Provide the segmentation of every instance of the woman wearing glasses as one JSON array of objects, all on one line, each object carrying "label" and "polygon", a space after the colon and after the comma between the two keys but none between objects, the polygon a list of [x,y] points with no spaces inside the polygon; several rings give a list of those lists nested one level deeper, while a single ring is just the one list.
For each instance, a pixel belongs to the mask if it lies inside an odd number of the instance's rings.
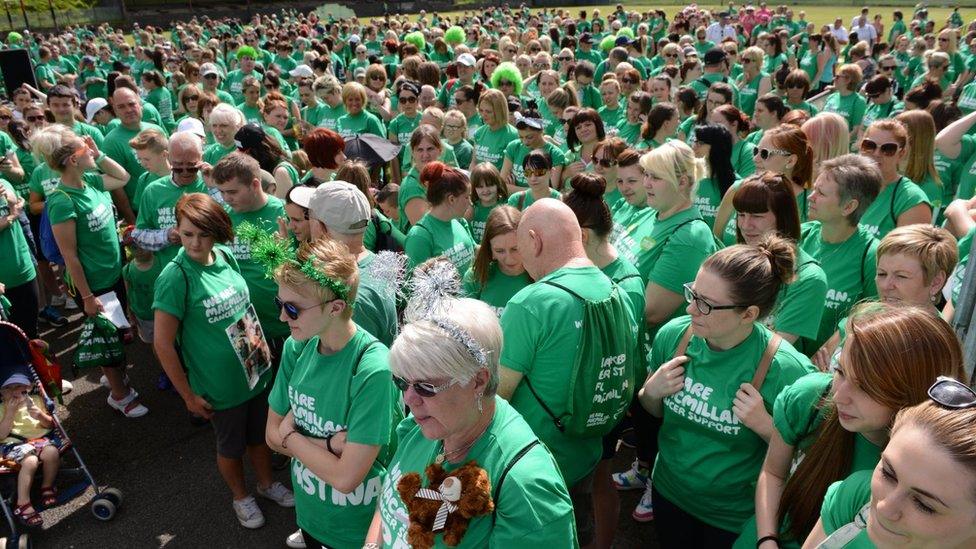
[{"label": "woman wearing glasses", "polygon": [[[940,376],[963,379],[961,347],[949,325],[938,317],[918,309],[887,304],[867,303],[855,308],[848,322],[850,332],[836,369],[831,373],[815,373],[805,376],[784,390],[775,403],[773,414],[773,432],[756,488],[756,521],[747,523],[734,547],[767,549],[798,547],[818,521],[821,502],[830,485],[858,471],[869,471],[876,466],[889,437],[889,429],[898,411],[923,402],[932,380]],[[798,459],[800,464],[794,469],[790,468]]]},{"label": "woman wearing glasses", "polygon": [[508,205],[516,207],[519,211],[523,211],[536,201],[545,198],[561,199],[561,195],[559,191],[551,187],[551,173],[553,169],[552,160],[548,153],[541,150],[532,150],[522,160],[522,172],[527,188],[515,187],[524,189],[510,195],[507,200]]},{"label": "woman wearing glasses", "polygon": [[732,138],[728,130],[723,126],[715,124],[695,126],[694,133],[693,148],[696,157],[703,160],[707,169],[707,177],[702,178],[698,183],[695,193],[695,203],[699,210],[704,221],[708,224],[710,228],[714,228],[717,214],[720,204],[727,193],[737,181],[737,176],[730,161],[732,149]]},{"label": "woman wearing glasses", "polygon": [[[274,274],[280,289],[276,301],[292,332],[282,352],[282,361],[268,398],[267,441],[278,452],[293,457],[292,481],[295,486],[314,486],[314,490],[299,490],[295,498],[296,518],[307,548],[361,546],[371,522],[391,451],[395,428],[403,417],[401,398],[391,382],[387,347],[351,320],[359,277],[356,262],[343,245],[327,238],[301,246],[293,262],[285,262]],[[332,437],[342,431],[344,442],[341,454],[333,453]],[[311,279],[303,265],[311,265],[317,276]],[[366,494],[356,499],[346,494]]]},{"label": "woman wearing glasses", "polygon": [[871,125],[874,121],[892,118],[904,110],[904,104],[898,101],[894,96],[894,90],[893,81],[887,76],[880,74],[875,76],[864,85],[863,92],[868,101],[868,105],[862,123],[865,128]]},{"label": "woman wearing glasses", "polygon": [[[431,298],[432,291],[420,291],[434,302],[411,317],[391,349],[389,360],[394,382],[403,393],[403,400],[413,413],[397,426],[397,449],[390,461],[373,524],[366,542],[385,547],[405,547],[419,538],[441,546],[445,543],[443,532],[417,531],[409,523],[407,506],[398,488],[414,486],[438,491],[426,478],[431,466],[443,468],[447,475],[472,462],[487,476],[491,489],[484,495],[494,503],[494,510],[472,518],[461,538],[450,544],[459,548],[537,546],[567,547],[576,545],[573,510],[565,484],[550,451],[540,443],[530,427],[506,401],[496,396],[502,333],[494,310],[480,301],[439,296]],[[345,453],[342,434],[331,446],[339,454]],[[419,478],[407,477],[408,473],[419,473]]]},{"label": "woman wearing glasses", "polygon": [[[405,145],[409,143],[411,134],[420,125],[421,115],[418,108],[419,106],[420,86],[413,81],[403,80],[397,87],[399,114],[391,120],[388,126],[388,137],[391,142],[398,145]],[[393,180],[398,183],[402,180],[402,174],[409,171],[412,164],[409,146],[403,146],[397,160],[393,162]]]},{"label": "woman wearing glasses", "polygon": [[509,192],[513,193],[522,190],[529,186],[528,177],[523,168],[523,162],[528,154],[533,151],[539,150],[550,158],[550,170],[544,175],[548,176],[548,185],[557,189],[566,159],[561,150],[553,144],[545,139],[544,132],[545,122],[540,113],[534,110],[527,110],[516,114],[516,121],[515,125],[519,138],[509,143],[505,149],[503,164],[501,170],[502,179],[509,185]]},{"label": "woman wearing glasses", "polygon": [[976,408],[976,396],[968,386],[953,379],[940,378],[928,391],[929,400],[919,405],[899,412],[892,427],[890,440],[873,472],[862,471],[828,488],[819,518],[803,547],[812,549],[828,538],[837,543],[836,547],[891,547],[907,545],[960,549],[976,545],[976,530],[972,518],[976,512],[976,501],[972,496],[976,473],[971,456],[976,455]]},{"label": "woman wearing glasses", "polygon": [[[229,248],[218,246],[234,239],[230,216],[212,198],[201,193],[184,195],[176,204],[175,215],[182,247],[156,280],[154,305],[154,347],[163,368],[190,412],[211,421],[217,440],[217,466],[233,497],[233,509],[241,525],[250,529],[262,527],[266,519],[244,484],[243,455],[248,454],[258,481],[258,494],[275,501],[281,506],[294,506],[293,494],[272,478],[271,453],[265,441],[264,429],[267,415],[267,390],[271,382],[270,368],[249,372],[246,358],[240,356],[227,334],[236,334],[260,331],[260,324],[251,311],[248,287]],[[175,345],[178,336],[180,340],[179,354]],[[246,329],[237,331],[242,323]]]},{"label": "woman wearing glasses", "polygon": [[907,128],[901,123],[895,120],[881,120],[873,123],[866,131],[859,147],[861,155],[869,158],[877,163],[882,175],[882,184],[879,195],[863,214],[859,224],[876,238],[881,239],[895,227],[921,223],[933,223],[932,206],[924,191],[911,180],[900,173],[900,165],[907,153],[909,138]]},{"label": "woman wearing glasses", "polygon": [[953,92],[953,82],[949,72],[951,59],[949,55],[942,51],[927,51],[925,57],[925,66],[927,70],[922,74],[915,78],[910,87],[915,88],[927,82],[931,82],[937,84],[943,92],[943,97],[950,97]]},{"label": "woman wearing glasses", "polygon": [[652,479],[655,520],[662,546],[730,547],[755,507],[750,490],[761,467],[768,442],[774,430],[771,414],[774,402],[783,389],[814,369],[809,360],[760,323],[773,310],[781,287],[794,277],[795,251],[793,244],[774,235],[753,246],[739,245],[723,249],[705,260],[693,281],[683,285],[687,316],[671,321],[657,332],[650,356],[651,373],[638,395],[641,403],[652,415],[663,418],[658,455]]},{"label": "woman wearing glasses", "polygon": [[[110,192],[123,188],[129,179],[129,174],[116,162],[99,151],[91,137],[81,138],[65,133],[58,147],[46,159],[47,165],[59,175],[59,181],[47,197],[47,209],[53,233],[65,262],[65,282],[74,289],[76,298],[82,304],[86,315],[92,317],[105,310],[100,297],[114,291],[124,308],[125,302],[124,284],[121,278],[121,257],[112,200]],[[149,411],[138,402],[138,394],[124,382],[124,360],[118,366],[102,368],[110,386],[109,405],[127,417],[141,417]]]},{"label": "woman wearing glasses", "polygon": [[744,50],[740,56],[742,75],[734,82],[739,92],[739,106],[749,117],[753,115],[756,99],[768,93],[772,88],[772,79],[763,69],[764,52],[761,48],[754,46]]}]

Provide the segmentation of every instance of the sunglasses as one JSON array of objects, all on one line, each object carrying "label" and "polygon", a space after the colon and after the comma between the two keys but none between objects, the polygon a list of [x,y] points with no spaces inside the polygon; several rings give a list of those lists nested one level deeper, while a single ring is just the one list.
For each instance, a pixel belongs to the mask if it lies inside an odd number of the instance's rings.
[{"label": "sunglasses", "polygon": [[861,141],[860,148],[860,153],[873,153],[878,150],[883,156],[894,156],[901,148],[900,144],[893,142],[888,142],[880,145],[872,140],[866,138]]},{"label": "sunglasses", "polygon": [[452,381],[446,384],[439,386],[426,382],[410,382],[398,376],[394,375],[392,376],[394,384],[401,392],[405,392],[408,388],[412,387],[417,395],[423,398],[430,398],[435,396],[439,393],[458,383],[457,381]]},{"label": "sunglasses", "polygon": [[943,66],[939,63],[930,63],[926,66],[930,69],[938,69],[942,67]]},{"label": "sunglasses", "polygon": [[190,96],[186,96],[183,98],[187,101],[190,101],[199,100],[199,95],[191,95]]},{"label": "sunglasses", "polygon": [[418,99],[418,97],[414,96],[404,96],[399,98],[399,102],[405,104],[416,103]]},{"label": "sunglasses", "polygon": [[793,154],[790,152],[778,149],[756,148],[754,152],[754,156],[758,156],[764,161],[768,160],[771,156],[775,155],[782,156],[789,156]]},{"label": "sunglasses", "polygon": [[0,120],[11,120],[12,117],[8,115],[0,115]]},{"label": "sunglasses", "polygon": [[687,303],[694,303],[698,311],[703,315],[709,315],[712,311],[721,310],[729,310],[746,307],[748,305],[713,305],[699,296],[691,287],[690,283],[683,284],[684,293],[684,297]]},{"label": "sunglasses", "polygon": [[633,85],[638,83],[638,81],[634,79],[627,78],[623,78],[622,80],[621,78],[621,83],[629,85]]},{"label": "sunglasses", "polygon": [[549,68],[549,65],[545,63],[533,63],[533,68],[540,69],[545,69]]},{"label": "sunglasses", "polygon": [[927,393],[931,400],[945,407],[953,409],[964,409],[976,407],[976,393],[968,386],[954,379],[943,376],[939,376],[934,384],[929,388]]},{"label": "sunglasses", "polygon": [[510,54],[516,54],[517,52],[517,50],[515,49],[509,49],[505,51]]},{"label": "sunglasses", "polygon": [[670,58],[675,59],[679,57],[677,54],[665,54],[664,57],[666,58]]},{"label": "sunglasses", "polygon": [[189,174],[195,173],[199,171],[201,167],[199,164],[195,166],[177,167],[175,166],[171,167],[171,171],[176,174],[186,173]]},{"label": "sunglasses", "polygon": [[541,177],[546,175],[551,171],[548,169],[541,168],[537,169],[524,169],[524,174],[528,177]]},{"label": "sunglasses", "polygon": [[949,39],[947,38],[940,38],[937,40],[941,43],[948,43],[949,41]]},{"label": "sunglasses", "polygon": [[566,56],[568,57],[557,57],[557,60],[561,62],[570,62],[574,58]]},{"label": "sunglasses", "polygon": [[284,310],[287,317],[292,320],[297,320],[302,312],[313,308],[319,306],[329,303],[334,300],[327,301],[307,307],[301,308],[289,302],[282,301],[276,296],[274,299],[274,303],[278,310],[280,311]]},{"label": "sunglasses", "polygon": [[203,75],[205,79],[217,79],[218,77],[218,75],[210,73],[210,74]]},{"label": "sunglasses", "polygon": [[464,129],[464,127],[463,126],[449,125],[444,125],[444,130],[458,131]]},{"label": "sunglasses", "polygon": [[609,168],[613,167],[617,165],[617,162],[618,161],[604,158],[596,160],[596,163],[605,168]]},{"label": "sunglasses", "polygon": [[46,117],[43,115],[34,115],[36,116],[31,116],[25,117],[26,120],[30,122],[38,122],[46,120]]},{"label": "sunglasses", "polygon": [[881,70],[885,71],[894,70],[898,67],[894,65],[889,65],[891,66],[880,66]]},{"label": "sunglasses", "polygon": [[371,77],[370,75],[370,80],[375,81],[382,81],[386,78],[384,76],[380,75],[372,75]]},{"label": "sunglasses", "polygon": [[752,62],[752,60],[748,58],[742,58],[741,61],[742,64],[751,64]]}]

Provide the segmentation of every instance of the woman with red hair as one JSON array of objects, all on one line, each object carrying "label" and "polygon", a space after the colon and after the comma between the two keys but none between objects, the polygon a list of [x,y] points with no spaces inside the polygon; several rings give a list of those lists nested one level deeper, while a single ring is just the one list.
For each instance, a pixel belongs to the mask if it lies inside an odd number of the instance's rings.
[{"label": "woman with red hair", "polygon": [[426,196],[431,209],[411,228],[406,237],[405,250],[408,260],[408,271],[432,257],[443,256],[456,266],[459,273],[467,272],[472,262],[476,245],[469,226],[464,216],[471,205],[471,192],[468,176],[456,168],[452,168],[439,161],[434,161],[427,164],[420,173],[420,182],[426,189]]},{"label": "woman with red hair", "polygon": [[346,158],[344,153],[345,143],[343,137],[336,132],[326,128],[317,128],[308,134],[301,145],[308,158],[311,169],[301,182],[305,185],[312,185],[333,180],[337,171],[344,165]]}]

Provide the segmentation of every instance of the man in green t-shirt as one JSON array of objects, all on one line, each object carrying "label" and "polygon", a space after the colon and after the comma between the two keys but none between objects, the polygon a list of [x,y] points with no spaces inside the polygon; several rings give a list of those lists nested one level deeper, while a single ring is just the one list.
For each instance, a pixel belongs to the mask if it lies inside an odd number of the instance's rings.
[{"label": "man in green t-shirt", "polygon": [[143,108],[138,95],[133,91],[127,88],[117,88],[113,94],[111,104],[120,123],[106,135],[101,149],[104,153],[122,166],[130,175],[129,183],[124,188],[124,197],[113,195],[116,200],[116,205],[127,222],[131,224],[135,224],[135,216],[130,205],[137,189],[137,181],[146,169],[140,165],[134,151],[129,145],[129,141],[145,129],[152,128],[156,129],[168,136],[167,132],[160,126],[142,121]]},{"label": "man in green t-shirt", "polygon": [[100,148],[103,143],[104,137],[100,130],[75,118],[79,105],[77,94],[74,90],[64,85],[56,85],[47,92],[47,104],[57,123],[69,128],[80,137],[90,136]]},{"label": "man in green t-shirt", "polygon": [[592,498],[593,472],[601,456],[601,437],[581,438],[568,436],[556,425],[549,411],[557,417],[565,416],[570,404],[568,368],[574,364],[581,343],[584,306],[582,301],[564,289],[553,286],[550,282],[567,288],[586,300],[604,300],[611,294],[613,283],[587,258],[578,221],[572,211],[557,199],[541,199],[525,210],[519,225],[517,240],[526,270],[536,282],[519,291],[509,302],[501,318],[505,343],[500,360],[498,395],[506,399],[519,411],[536,434],[552,451],[568,487],[573,501],[580,544],[586,546],[594,536]]},{"label": "man in green t-shirt", "polygon": [[368,232],[377,230],[374,215],[364,194],[352,184],[340,181],[333,181],[321,184],[310,197],[308,214],[309,224],[312,240],[326,238],[342,242],[356,258],[360,271],[360,281],[354,304],[353,321],[387,346],[392,344],[398,332],[395,297],[396,281],[386,280],[378,276],[378,269],[372,269],[376,264],[377,255],[365,248],[364,240]]},{"label": "man in green t-shirt", "polygon": [[[235,230],[243,223],[248,223],[270,234],[277,232],[280,221],[288,218],[281,200],[264,192],[261,183],[261,169],[257,161],[246,153],[236,152],[222,158],[212,170],[212,178],[220,192]],[[283,343],[289,332],[289,328],[280,318],[280,312],[274,301],[278,293],[278,284],[267,276],[266,267],[252,257],[251,245],[236,235],[231,248],[249,290],[251,300],[268,340],[275,369],[280,359]]]},{"label": "man in green t-shirt", "polygon": [[183,195],[191,193],[207,193],[206,187],[199,172],[202,160],[202,144],[200,138],[189,132],[177,132],[169,142],[169,157],[171,165],[171,175],[150,182],[141,193],[136,227],[131,236],[140,248],[153,251],[156,256],[156,262],[164,268],[178,253],[181,241],[176,228],[175,205]]}]

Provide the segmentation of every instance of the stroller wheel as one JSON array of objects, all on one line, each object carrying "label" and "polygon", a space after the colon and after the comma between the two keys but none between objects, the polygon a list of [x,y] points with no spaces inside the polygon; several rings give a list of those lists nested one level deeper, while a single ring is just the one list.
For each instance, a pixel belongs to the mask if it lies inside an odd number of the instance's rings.
[{"label": "stroller wheel", "polygon": [[100,493],[105,497],[105,498],[112,502],[115,506],[117,508],[121,506],[123,501],[123,496],[121,491],[115,488],[107,488]]},{"label": "stroller wheel", "polygon": [[102,496],[98,496],[92,501],[91,506],[92,511],[95,517],[100,520],[105,521],[111,520],[114,516],[116,512],[116,506],[112,501],[107,498]]},{"label": "stroller wheel", "polygon": [[18,549],[30,549],[33,547],[32,542],[28,534],[21,534],[19,538],[17,546]]}]

